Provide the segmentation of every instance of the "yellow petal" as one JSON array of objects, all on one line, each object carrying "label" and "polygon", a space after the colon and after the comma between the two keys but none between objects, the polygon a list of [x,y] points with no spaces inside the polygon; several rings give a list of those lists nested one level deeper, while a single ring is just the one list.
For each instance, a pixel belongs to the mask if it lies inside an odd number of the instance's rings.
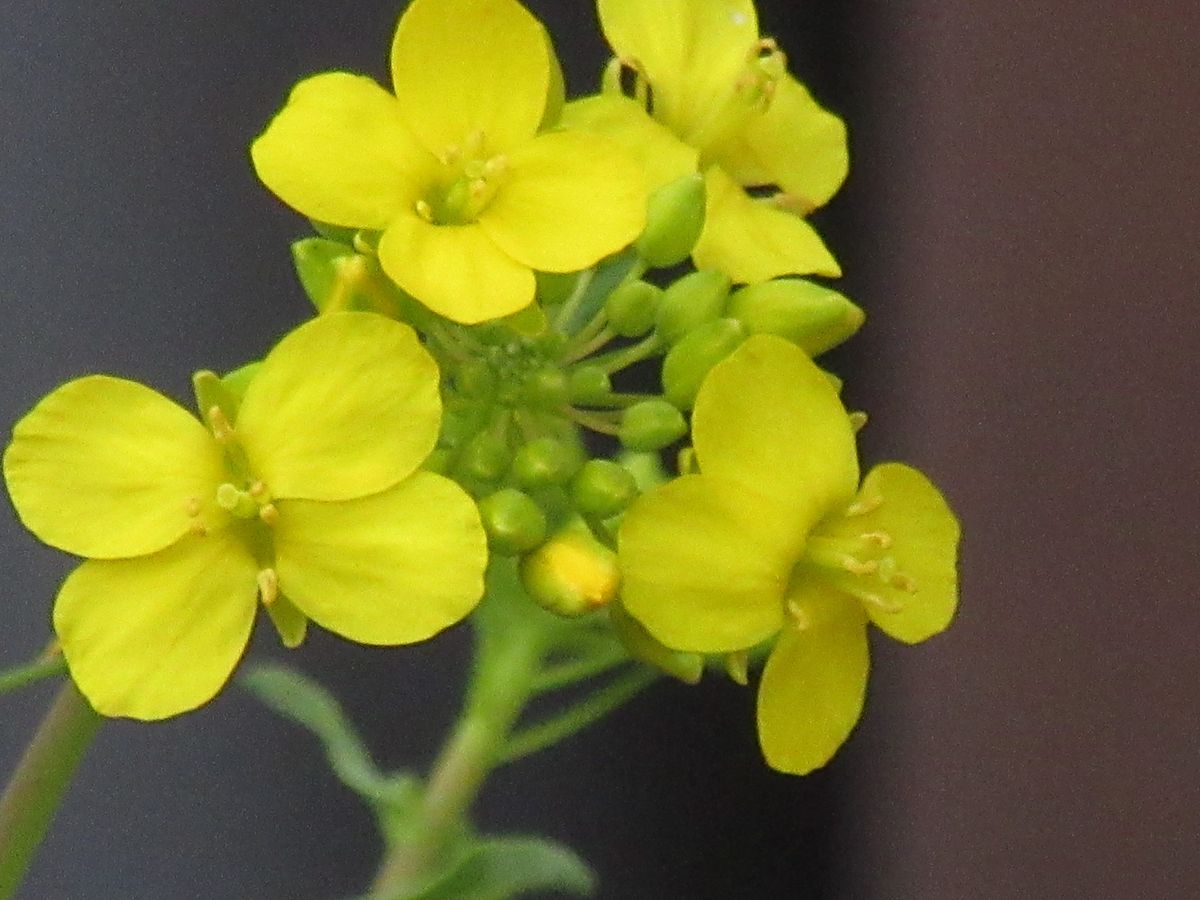
[{"label": "yellow petal", "polygon": [[436,161],[416,143],[400,117],[400,103],[371,79],[342,72],[328,72],[298,83],[286,104],[250,149],[255,168],[264,184],[291,207],[311,218],[339,226],[383,230],[402,206],[411,206],[417,195],[416,187]]},{"label": "yellow petal", "polygon": [[539,22],[515,0],[413,0],[401,18],[394,39],[391,62],[395,93],[402,103],[405,119],[426,148],[439,155],[452,145],[461,147],[470,134],[483,131],[485,153],[503,153],[534,135],[546,110],[551,71],[548,42]]},{"label": "yellow petal", "polygon": [[754,6],[751,0],[661,0],[599,0],[598,7],[605,36],[620,58],[643,69],[652,86],[656,117],[666,122],[677,134],[686,137],[718,102],[732,91],[739,75],[748,62],[759,33]]},{"label": "yellow petal", "polygon": [[807,209],[814,209],[824,205],[836,192],[846,178],[849,165],[846,128],[841,119],[821,107],[813,98],[805,86],[789,75],[778,82],[775,94],[767,113],[753,118],[734,140],[714,152],[714,158],[738,182],[744,185],[779,185],[790,197],[794,205]]},{"label": "yellow petal", "polygon": [[558,132],[541,135],[510,153],[507,179],[477,221],[500,249],[517,261],[540,271],[567,272],[580,271],[631,243],[646,225],[647,186],[642,171],[634,160],[614,144],[601,137],[580,132]]},{"label": "yellow petal", "polygon": [[77,555],[98,558],[132,557],[154,552],[176,542],[194,523],[189,513],[199,510],[198,519],[213,527],[223,518],[213,503],[216,487],[224,477],[221,453],[214,439],[198,420],[159,393],[135,382],[104,376],[90,376],[64,384],[43,399],[15,426],[13,439],[4,456],[4,473],[15,508],[24,524],[44,542]]},{"label": "yellow petal", "polygon": [[407,212],[395,220],[383,236],[378,247],[379,260],[386,274],[408,293],[436,312],[455,321],[472,324],[509,315],[529,305],[534,298],[535,278],[529,267],[513,259],[496,245],[479,224],[457,225],[436,225],[426,221],[414,212]]},{"label": "yellow petal", "polygon": [[884,463],[873,468],[865,478],[857,499],[868,510],[879,499],[879,505],[863,515],[835,519],[821,526],[821,534],[851,540],[864,533],[884,533],[892,539],[885,553],[894,560],[899,579],[893,582],[871,579],[871,590],[887,600],[890,612],[883,606],[868,606],[870,619],[890,636],[910,644],[920,642],[944,630],[953,618],[957,603],[957,547],[960,536],[959,524],[939,490],[917,469],[898,463]]},{"label": "yellow petal", "polygon": [[763,201],[752,198],[717,165],[706,171],[707,205],[705,227],[692,255],[697,268],[724,270],[736,283],[756,283],[786,274],[817,274],[832,277],[841,275],[840,267],[813,228],[799,216]]},{"label": "yellow petal", "polygon": [[802,550],[805,535],[790,526],[787,513],[771,498],[729,481],[704,475],[688,475],[655,489],[635,501],[624,518],[619,535],[619,557],[624,578],[622,596],[626,609],[662,643],[675,650],[711,653],[740,650],[757,644],[777,631],[783,620],[783,598],[790,573]]},{"label": "yellow petal", "polygon": [[69,576],[60,591],[54,609],[54,625],[72,676],[93,707],[104,715],[149,720],[163,719],[195,708],[211,699],[228,679],[248,641],[256,609],[256,564],[246,548],[227,530],[205,537],[190,536],[154,555],[132,559],[85,562]]},{"label": "yellow petal", "polygon": [[649,116],[637,103],[627,97],[611,95],[597,95],[568,103],[564,109],[561,122],[564,127],[604,135],[636,159],[643,169],[649,190],[653,190],[696,171],[699,155],[696,149],[679,140],[672,132]]},{"label": "yellow petal", "polygon": [[769,657],[761,679],[758,696],[758,734],[764,755],[771,768],[799,776],[825,765],[845,741],[862,714],[869,664],[865,620],[860,608],[839,597],[820,593],[818,587],[792,598],[801,603],[811,619],[803,630],[791,625],[785,628]]},{"label": "yellow petal", "polygon": [[776,498],[792,512],[797,527],[806,531],[819,519],[850,502],[858,486],[858,468],[855,438],[844,407],[825,375],[801,350],[786,340],[769,334],[751,337],[735,352],[712,369],[702,385],[694,407],[693,436],[697,458],[703,473],[740,483]]},{"label": "yellow petal", "polygon": [[372,494],[395,484],[416,469],[434,447],[440,426],[439,370],[410,327],[380,315],[363,312],[345,312],[317,317],[288,334],[268,355],[247,390],[238,414],[235,431],[248,457],[253,475],[265,482],[272,497],[339,500]]},{"label": "yellow petal", "polygon": [[339,503],[283,501],[276,529],[276,564],[281,590],[313,621],[325,628],[360,643],[383,645],[407,644],[423,640],[466,617],[481,597],[487,556],[486,541],[475,504],[457,484],[433,473],[419,472],[392,489],[370,497]]}]

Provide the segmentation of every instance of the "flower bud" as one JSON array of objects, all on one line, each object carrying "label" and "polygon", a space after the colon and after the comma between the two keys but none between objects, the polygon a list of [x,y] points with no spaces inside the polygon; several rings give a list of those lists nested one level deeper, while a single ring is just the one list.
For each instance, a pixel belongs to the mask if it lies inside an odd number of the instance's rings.
[{"label": "flower bud", "polygon": [[567,483],[576,473],[581,465],[581,455],[578,448],[556,438],[544,437],[533,440],[522,446],[515,455],[512,466],[512,476],[522,487],[534,490]]},{"label": "flower bud", "polygon": [[701,679],[704,664],[703,657],[698,654],[674,651],[659,642],[635,619],[626,611],[620,602],[614,602],[608,606],[609,617],[617,637],[633,657],[658,669],[688,684],[697,684]]},{"label": "flower bud", "polygon": [[865,316],[861,309],[838,292],[811,281],[795,278],[784,278],[746,286],[734,292],[725,314],[742,322],[750,334],[773,334],[790,340],[811,356],[816,356],[838,345],[854,334],[864,322]]},{"label": "flower bud", "polygon": [[666,399],[681,409],[689,409],[693,404],[704,378],[712,368],[735,350],[747,337],[746,329],[738,320],[725,318],[712,321],[698,327],[677,343],[668,353],[663,364],[662,380]]},{"label": "flower bud", "polygon": [[689,257],[703,229],[705,218],[706,193],[704,177],[699,173],[693,173],[661,186],[651,194],[648,204],[647,226],[635,243],[638,253],[650,267],[665,268],[679,264]]},{"label": "flower bud", "polygon": [[492,550],[502,555],[516,555],[533,549],[545,541],[547,526],[546,516],[539,506],[527,495],[515,489],[506,488],[489,495],[479,502],[480,516]]},{"label": "flower bud", "polygon": [[605,309],[610,329],[617,334],[624,337],[637,337],[646,333],[654,326],[657,312],[663,293],[661,288],[641,280],[637,280],[620,285],[606,300]]},{"label": "flower bud", "polygon": [[667,345],[673,344],[695,328],[720,316],[725,306],[731,284],[729,277],[723,273],[710,270],[703,270],[685,275],[666,289],[656,316],[656,323],[659,335]]},{"label": "flower bud", "polygon": [[526,378],[522,392],[523,398],[529,407],[553,410],[563,406],[569,399],[569,385],[567,375],[557,367],[545,367],[534,372]]},{"label": "flower bud", "polygon": [[636,481],[631,473],[616,463],[605,460],[589,460],[575,477],[571,486],[571,498],[576,509],[582,514],[601,519],[608,518],[624,510],[637,495]]},{"label": "flower bud", "polygon": [[687,425],[679,409],[663,399],[652,399],[635,404],[625,411],[619,427],[618,437],[623,446],[631,450],[653,451],[661,449],[682,437],[687,431]]},{"label": "flower bud", "polygon": [[510,453],[506,442],[487,432],[480,432],[470,439],[464,448],[458,464],[459,469],[466,475],[472,478],[487,482],[496,480],[509,467]]},{"label": "flower bud", "polygon": [[456,368],[453,373],[454,384],[460,394],[464,397],[476,399],[490,398],[494,394],[497,385],[495,373],[491,366],[485,361],[481,359],[471,359]]},{"label": "flower bud", "polygon": [[523,559],[519,568],[522,584],[530,597],[546,609],[564,616],[578,616],[603,607],[616,597],[620,583],[620,575],[616,554],[595,539],[587,529],[570,525]]},{"label": "flower bud", "polygon": [[611,377],[601,368],[597,366],[584,364],[571,369],[568,378],[568,390],[570,402],[574,404],[585,404],[601,401],[608,397],[612,391]]}]

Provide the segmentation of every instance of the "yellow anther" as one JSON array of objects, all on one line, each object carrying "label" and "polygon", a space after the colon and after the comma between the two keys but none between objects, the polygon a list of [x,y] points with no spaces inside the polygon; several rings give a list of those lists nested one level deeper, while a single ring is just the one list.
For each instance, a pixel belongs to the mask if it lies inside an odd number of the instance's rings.
[{"label": "yellow anther", "polygon": [[885,613],[894,614],[903,611],[905,605],[898,601],[892,600],[876,594],[868,593],[855,594],[865,604],[875,608]]},{"label": "yellow anther", "polygon": [[208,411],[207,415],[210,427],[216,440],[221,443],[226,443],[232,440],[234,435],[233,427],[224,413],[219,406],[214,405]]},{"label": "yellow anther", "polygon": [[786,610],[793,626],[799,631],[807,630],[813,626],[812,619],[808,612],[795,600],[789,600],[786,605]]},{"label": "yellow anther", "polygon": [[842,558],[840,562],[842,568],[854,575],[864,576],[873,574],[877,572],[879,568],[879,563],[873,560],[863,561],[848,555]]},{"label": "yellow anther", "polygon": [[891,536],[886,532],[882,531],[866,532],[859,536],[861,540],[880,549],[885,550],[892,546],[893,540]]},{"label": "yellow anther", "polygon": [[422,199],[417,201],[415,205],[415,210],[419,217],[429,223],[433,223],[433,210],[430,204],[426,201]]},{"label": "yellow anther", "polygon": [[269,606],[277,600],[279,595],[277,574],[274,569],[268,568],[258,571],[257,582],[261,599],[264,605]]},{"label": "yellow anther", "polygon": [[199,515],[203,508],[202,501],[197,497],[190,497],[185,502],[185,510],[186,514],[189,518],[193,518]]},{"label": "yellow anther", "polygon": [[265,501],[269,498],[269,493],[266,484],[260,480],[254,482],[249,486],[248,491],[249,495],[256,501],[261,503]]},{"label": "yellow anther", "polygon": [[190,534],[199,537],[205,537],[210,533],[208,528],[202,521],[193,521],[188,530]]},{"label": "yellow anther", "polygon": [[484,198],[489,192],[489,183],[483,178],[479,177],[470,181],[468,189],[468,193],[473,201],[478,201]]},{"label": "yellow anther", "polygon": [[860,498],[853,502],[845,511],[844,516],[848,518],[862,516],[873,512],[881,507],[884,501],[881,495],[877,495],[867,498]]},{"label": "yellow anther", "polygon": [[909,576],[902,573],[896,573],[890,578],[888,583],[893,587],[910,594],[917,593],[917,583]]},{"label": "yellow anther", "polygon": [[269,503],[259,508],[258,515],[262,522],[269,526],[273,525],[279,520],[279,513],[277,508],[273,503]]},{"label": "yellow anther", "polygon": [[507,157],[503,155],[499,155],[488,159],[484,166],[484,175],[487,177],[495,177],[503,174],[507,172],[509,167],[509,162]]}]

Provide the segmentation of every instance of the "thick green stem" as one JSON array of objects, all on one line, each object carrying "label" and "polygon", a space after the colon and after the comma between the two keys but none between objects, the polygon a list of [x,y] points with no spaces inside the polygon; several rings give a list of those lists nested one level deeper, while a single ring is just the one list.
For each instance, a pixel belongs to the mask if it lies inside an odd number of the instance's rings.
[{"label": "thick green stem", "polygon": [[23,688],[44,679],[63,674],[67,671],[65,660],[60,657],[49,657],[0,673],[0,695]]},{"label": "thick green stem", "polygon": [[91,708],[69,679],[61,689],[49,711],[39,727],[0,799],[0,900],[7,900],[15,894],[56,812],[76,769],[102,720]]},{"label": "thick green stem", "polygon": [[536,621],[513,618],[504,629],[488,628],[486,622],[479,623],[475,667],[463,715],[433,766],[423,797],[419,829],[410,839],[397,841],[387,852],[372,886],[372,893],[381,897],[401,896],[423,883],[435,869],[465,822],[466,815],[488,773],[498,762],[503,746],[530,697],[545,649],[545,634]]}]

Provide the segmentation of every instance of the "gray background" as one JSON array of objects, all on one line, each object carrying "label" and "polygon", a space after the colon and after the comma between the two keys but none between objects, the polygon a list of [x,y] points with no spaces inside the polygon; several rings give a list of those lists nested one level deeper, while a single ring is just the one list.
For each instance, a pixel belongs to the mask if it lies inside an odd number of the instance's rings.
[{"label": "gray background", "polygon": [[[849,397],[872,412],[865,455],[908,459],[930,472],[953,500],[965,523],[962,614],[950,633],[915,650],[878,643],[868,713],[854,738],[828,771],[800,781],[764,771],[753,742],[751,693],[723,684],[656,688],[602,727],[495,778],[478,809],[482,825],[498,831],[541,831],[575,844],[602,872],[604,898],[866,897],[890,898],[1186,896],[1200,893],[1197,841],[1197,479],[1196,173],[1200,155],[1200,10],[1193,3],[1025,2],[1008,3],[763,2],[764,28],[781,36],[798,72],[852,124],[854,175],[820,223],[849,273],[843,286],[869,310],[868,326],[836,366],[852,376]],[[10,423],[55,384],[87,371],[145,380],[184,400],[192,368],[236,366],[307,315],[285,248],[304,227],[254,182],[245,149],[299,76],[330,67],[382,74],[397,7],[389,2],[54,2],[3,6],[0,62],[0,422]],[[29,881],[25,898],[332,897],[362,887],[376,851],[369,818],[327,775],[312,742],[232,689],[200,713],[153,728],[113,722],[100,734]],[[372,651],[320,635],[291,659],[338,690],[387,764],[425,763],[453,713],[466,647],[461,632],[414,651]],[[4,585],[0,668],[26,660],[47,640],[49,603],[69,560],[42,548],[6,515],[0,516]],[[584,0],[532,3],[553,29],[576,90],[585,90],[604,53]],[[0,699],[0,769],[9,770],[50,695],[46,688]],[[278,654],[266,633],[254,653]]]}]

